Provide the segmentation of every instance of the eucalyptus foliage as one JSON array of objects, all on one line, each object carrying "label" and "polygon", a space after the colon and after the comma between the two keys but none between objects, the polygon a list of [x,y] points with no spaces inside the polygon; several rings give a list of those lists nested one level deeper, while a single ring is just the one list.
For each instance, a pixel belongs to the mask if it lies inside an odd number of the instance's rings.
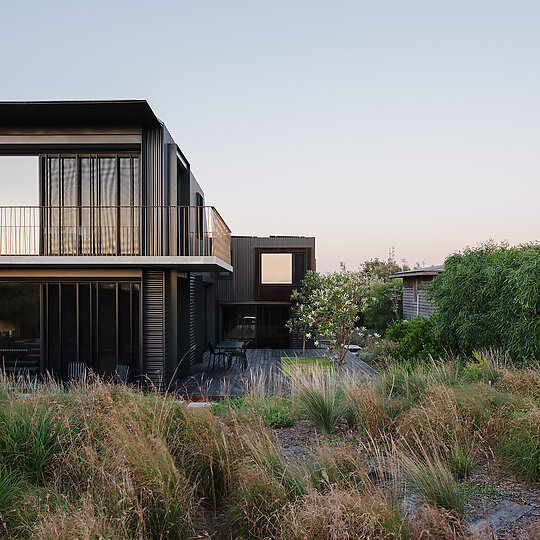
[{"label": "eucalyptus foliage", "polygon": [[439,338],[450,349],[463,354],[471,354],[475,350],[486,348],[499,348],[507,352],[515,359],[527,360],[540,358],[540,247],[531,245],[511,247],[506,244],[486,243],[475,249],[467,249],[446,259],[444,272],[432,282],[429,293],[439,309],[434,321]]}]

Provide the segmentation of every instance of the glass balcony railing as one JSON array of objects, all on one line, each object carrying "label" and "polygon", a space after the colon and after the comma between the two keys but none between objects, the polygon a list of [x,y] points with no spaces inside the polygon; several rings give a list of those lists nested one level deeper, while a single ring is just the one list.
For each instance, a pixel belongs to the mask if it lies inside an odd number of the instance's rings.
[{"label": "glass balcony railing", "polygon": [[230,265],[230,230],[214,207],[192,206],[20,206],[14,207],[0,206],[0,256],[22,256],[26,255],[65,256],[215,256]]}]

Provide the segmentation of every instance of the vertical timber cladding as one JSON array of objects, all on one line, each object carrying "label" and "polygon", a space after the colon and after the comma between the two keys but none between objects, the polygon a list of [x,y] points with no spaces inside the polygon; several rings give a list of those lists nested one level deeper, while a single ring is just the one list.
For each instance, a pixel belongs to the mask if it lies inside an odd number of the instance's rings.
[{"label": "vertical timber cladding", "polygon": [[167,367],[168,347],[167,316],[168,293],[170,286],[170,274],[164,271],[144,270],[143,275],[143,292],[142,296],[143,326],[143,371],[148,378],[150,383],[158,389],[163,389],[171,375]]}]

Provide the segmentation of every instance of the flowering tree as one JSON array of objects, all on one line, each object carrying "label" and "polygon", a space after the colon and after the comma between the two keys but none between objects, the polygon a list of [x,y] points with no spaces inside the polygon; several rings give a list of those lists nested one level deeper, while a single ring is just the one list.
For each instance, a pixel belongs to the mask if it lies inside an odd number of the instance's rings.
[{"label": "flowering tree", "polygon": [[329,340],[336,353],[335,363],[340,372],[355,329],[359,312],[365,307],[371,286],[371,278],[360,272],[348,271],[342,262],[340,271],[322,275],[311,272],[307,283],[303,283],[302,290],[297,294],[302,300],[296,307],[303,306],[301,310],[297,310],[306,329],[306,334],[314,330],[323,335]]},{"label": "flowering tree", "polygon": [[297,333],[302,337],[303,347],[303,353],[305,350],[306,340],[311,338],[312,334],[316,332],[316,326],[315,313],[311,304],[312,297],[314,293],[321,285],[320,275],[313,271],[308,271],[302,282],[302,286],[300,290],[294,289],[290,299],[293,303],[293,317],[287,322],[287,326],[291,332]]},{"label": "flowering tree", "polygon": [[370,279],[360,272],[348,271],[343,263],[341,263],[340,271],[330,273],[320,276],[321,286],[312,293],[311,299],[318,331],[327,337],[336,352],[336,360],[338,371],[341,371],[355,328],[359,312],[365,307],[371,287]]}]

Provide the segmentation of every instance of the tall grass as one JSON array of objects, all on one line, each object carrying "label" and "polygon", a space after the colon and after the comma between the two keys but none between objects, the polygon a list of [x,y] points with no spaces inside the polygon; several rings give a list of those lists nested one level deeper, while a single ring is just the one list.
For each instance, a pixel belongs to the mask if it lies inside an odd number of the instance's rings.
[{"label": "tall grass", "polygon": [[21,472],[15,469],[10,468],[6,465],[0,465],[0,516],[4,516],[5,520],[5,513],[13,502],[19,495],[24,485],[25,478]]},{"label": "tall grass", "polygon": [[507,436],[501,444],[499,450],[502,460],[506,468],[523,476],[528,480],[535,482],[540,481],[540,408],[535,408],[529,412],[526,416],[513,421],[509,427]]},{"label": "tall grass", "polygon": [[419,456],[413,453],[402,453],[400,459],[404,471],[415,490],[424,498],[427,503],[437,507],[441,507],[461,515],[464,510],[465,498],[459,484],[441,458],[427,453],[423,456]]},{"label": "tall grass", "polygon": [[[279,382],[269,396],[268,380],[245,380],[247,392],[242,398],[224,400],[212,408],[190,409],[171,395],[142,392],[124,385],[110,385],[94,377],[66,388],[51,381],[40,386],[22,386],[22,382],[0,377],[0,523],[4,536],[16,538],[193,538],[197,537],[338,539],[343,538],[453,538],[465,534],[461,525],[464,497],[460,486],[475,463],[496,464],[533,482],[538,481],[539,418],[535,384],[537,372],[530,368],[521,372],[499,365],[500,376],[480,376],[452,358],[447,365],[390,366],[373,381],[361,381],[350,375],[301,377]],[[307,417],[322,433],[330,433],[346,420],[348,429],[357,430],[344,437],[309,433],[301,451],[290,455],[290,447],[280,448],[271,418],[283,412],[293,421]],[[425,505],[404,511],[405,492],[412,489],[420,494]],[[295,433],[279,432],[280,440]],[[300,423],[300,435],[307,433]]]},{"label": "tall grass", "polygon": [[323,433],[331,433],[336,427],[346,416],[349,410],[343,385],[339,379],[316,375],[311,377],[302,377],[293,379],[291,392],[293,397],[293,403],[298,413],[312,422]]},{"label": "tall grass", "polygon": [[69,429],[62,421],[43,408],[38,406],[34,407],[30,404],[22,403],[17,403],[12,406],[0,411],[0,459],[5,463],[12,464],[25,473],[40,476],[51,461],[61,450],[63,442],[68,439]]}]

